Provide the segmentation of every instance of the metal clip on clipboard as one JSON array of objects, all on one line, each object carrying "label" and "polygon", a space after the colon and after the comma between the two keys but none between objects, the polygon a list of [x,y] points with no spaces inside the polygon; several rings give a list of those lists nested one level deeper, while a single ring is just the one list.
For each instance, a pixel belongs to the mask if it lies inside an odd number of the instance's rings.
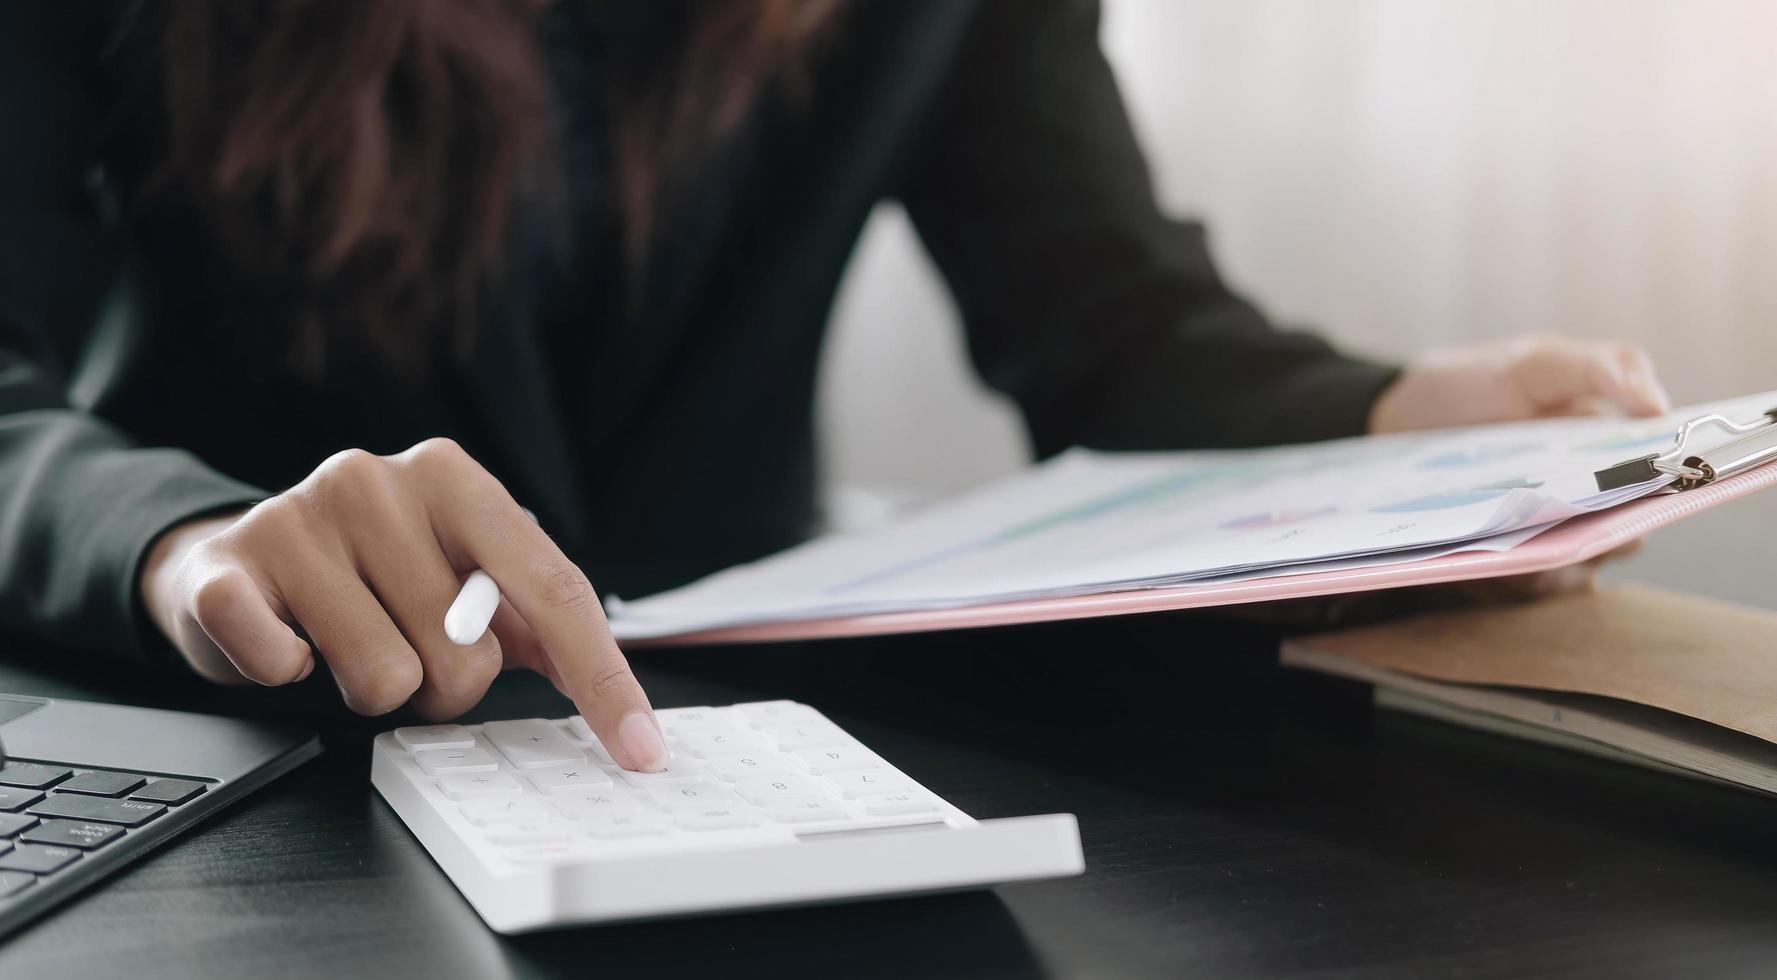
[{"label": "metal clip on clipboard", "polygon": [[[1652,480],[1664,475],[1676,477],[1674,485],[1678,490],[1688,490],[1777,459],[1777,408],[1773,408],[1755,422],[1738,424],[1717,413],[1686,422],[1678,432],[1672,450],[1622,462],[1594,474],[1600,493]],[[1732,438],[1706,450],[1697,450],[1692,443],[1707,431],[1723,431]]]}]

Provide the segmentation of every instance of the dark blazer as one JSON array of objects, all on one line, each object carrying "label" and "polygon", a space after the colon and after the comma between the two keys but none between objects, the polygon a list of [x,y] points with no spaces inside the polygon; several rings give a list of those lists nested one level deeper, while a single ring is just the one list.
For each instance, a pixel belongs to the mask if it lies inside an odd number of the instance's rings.
[{"label": "dark blazer", "polygon": [[[486,317],[475,358],[424,383],[405,382],[367,357],[313,383],[287,369],[275,328],[277,300],[246,287],[191,214],[137,193],[161,154],[160,95],[152,41],[111,2],[6,3],[0,11],[0,625],[62,644],[141,656],[155,650],[135,600],[136,567],[154,537],[181,519],[258,500],[298,481],[330,453],[350,446],[391,453],[432,435],[454,436],[508,485],[605,590],[632,597],[791,545],[816,528],[812,409],[818,350],[840,276],[872,206],[888,198],[903,203],[958,301],[981,375],[1020,404],[1039,454],[1079,443],[1114,449],[1221,446],[1356,435],[1391,370],[1342,357],[1311,336],[1278,332],[1216,276],[1201,227],[1162,216],[1111,72],[1097,45],[1098,5],[1090,0],[855,0],[817,64],[812,101],[764,104],[707,168],[655,240],[643,289],[626,303],[589,300],[568,324],[545,329],[535,306],[514,299]],[[611,283],[609,258],[589,257],[570,279]]]}]

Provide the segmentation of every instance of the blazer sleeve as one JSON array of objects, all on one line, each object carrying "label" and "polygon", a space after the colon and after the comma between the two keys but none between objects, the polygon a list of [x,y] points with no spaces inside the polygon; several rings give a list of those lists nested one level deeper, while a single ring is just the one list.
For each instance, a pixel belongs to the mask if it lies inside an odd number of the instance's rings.
[{"label": "blazer sleeve", "polygon": [[1398,372],[1343,355],[1312,335],[1279,331],[1217,276],[1201,225],[1169,219],[1158,208],[1148,169],[1099,41],[1097,0],[984,0],[901,173],[898,194],[957,301],[968,331],[971,355],[985,380],[1020,403],[1040,456],[1077,444],[1116,449],[1212,447],[1305,441],[1363,433],[1372,402]]},{"label": "blazer sleeve", "polygon": [[102,21],[72,16],[59,4],[10,4],[0,14],[0,214],[0,628],[59,647],[92,650],[145,659],[166,653],[139,611],[135,585],[139,561],[160,532],[186,518],[262,499],[265,492],[215,472],[186,451],[136,446],[123,430],[71,404],[70,383],[104,296],[120,270],[122,250],[116,228],[108,228],[84,187],[95,157],[98,112],[93,78]]}]

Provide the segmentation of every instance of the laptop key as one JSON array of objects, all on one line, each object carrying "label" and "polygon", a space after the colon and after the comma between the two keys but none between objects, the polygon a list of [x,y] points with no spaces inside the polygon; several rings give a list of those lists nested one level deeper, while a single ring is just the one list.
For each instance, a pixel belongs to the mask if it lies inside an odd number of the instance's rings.
[{"label": "laptop key", "polygon": [[32,827],[38,822],[36,818],[24,813],[0,813],[0,838],[8,838]]},{"label": "laptop key", "polygon": [[8,762],[0,767],[0,786],[22,787],[32,789],[44,789],[72,776],[72,770],[65,768],[25,762]]},{"label": "laptop key", "polygon": [[0,898],[5,898],[17,893],[35,882],[35,876],[29,873],[13,871],[0,871]]},{"label": "laptop key", "polygon": [[22,788],[0,786],[0,811],[17,811],[33,804],[44,798],[44,794],[34,790]]},{"label": "laptop key", "polygon": [[162,778],[154,781],[130,794],[132,800],[161,803],[176,806],[188,801],[204,792],[206,788],[205,784],[196,781],[171,778]]},{"label": "laptop key", "polygon": [[124,828],[113,825],[80,821],[58,820],[49,820],[19,836],[20,841],[32,843],[72,847],[84,850],[95,849],[123,835]]},{"label": "laptop key", "polygon": [[167,808],[162,804],[143,801],[123,800],[58,793],[30,807],[29,812],[40,817],[53,817],[118,824],[126,826],[138,826],[162,814]]},{"label": "laptop key", "polygon": [[36,874],[48,874],[72,862],[81,856],[81,850],[66,847],[20,844],[10,852],[0,856],[0,871],[21,871]]},{"label": "laptop key", "polygon": [[121,796],[143,785],[146,780],[140,776],[128,773],[100,771],[90,771],[76,775],[56,787],[57,792],[69,792],[108,797]]}]

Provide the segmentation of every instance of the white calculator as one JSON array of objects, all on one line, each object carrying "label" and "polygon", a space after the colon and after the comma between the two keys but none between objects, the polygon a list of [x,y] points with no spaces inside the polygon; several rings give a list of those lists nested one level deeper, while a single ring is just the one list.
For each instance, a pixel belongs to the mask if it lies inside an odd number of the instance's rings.
[{"label": "white calculator", "polygon": [[977,821],[921,786],[811,707],[788,701],[657,710],[670,750],[666,772],[640,773],[621,770],[580,717],[407,727],[374,739],[371,781],[490,927],[505,934],[572,925],[987,887],[1002,883],[1077,874],[1084,868],[1077,823],[1070,813]]}]

